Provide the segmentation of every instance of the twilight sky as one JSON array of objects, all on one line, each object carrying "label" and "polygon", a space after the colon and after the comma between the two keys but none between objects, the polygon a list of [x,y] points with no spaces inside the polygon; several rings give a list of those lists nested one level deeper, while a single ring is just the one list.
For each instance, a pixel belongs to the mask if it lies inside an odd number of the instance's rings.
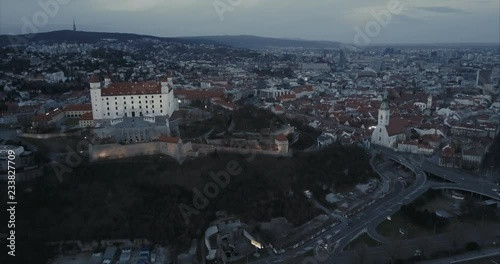
[{"label": "twilight sky", "polygon": [[[500,0],[308,0],[0,0],[0,34],[42,32],[72,28],[72,20],[74,16],[78,30],[88,31],[138,33],[147,35],[164,36],[239,35],[244,34],[271,37],[297,38],[315,40],[331,40],[354,44],[357,31],[366,32],[365,27],[367,23],[378,24],[381,30],[370,37],[370,43],[431,43],[500,42]],[[386,24],[381,26],[371,13],[394,11]],[[387,7],[392,1],[400,4],[399,10]],[[50,8],[44,7],[43,3],[51,3]]]}]

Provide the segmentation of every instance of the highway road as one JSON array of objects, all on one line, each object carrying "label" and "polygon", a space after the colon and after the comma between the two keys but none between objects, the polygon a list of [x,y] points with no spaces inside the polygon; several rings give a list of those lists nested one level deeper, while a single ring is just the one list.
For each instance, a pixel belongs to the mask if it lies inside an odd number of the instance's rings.
[{"label": "highway road", "polygon": [[[252,263],[278,263],[297,258],[303,256],[304,253],[312,249],[323,251],[322,257],[310,257],[305,259],[304,263],[332,263],[340,259],[336,259],[349,242],[365,231],[373,230],[388,217],[398,211],[403,204],[409,204],[431,188],[436,189],[454,189],[477,193],[495,199],[500,199],[500,195],[494,190],[499,187],[492,183],[466,174],[437,166],[427,161],[421,156],[398,152],[382,147],[374,146],[373,149],[379,151],[386,157],[408,168],[412,171],[416,178],[415,182],[405,189],[404,183],[397,181],[391,193],[377,200],[372,204],[367,207],[358,214],[350,218],[348,223],[345,221],[324,233],[318,238],[313,239],[302,245],[281,255],[275,255]],[[427,181],[427,172],[431,173],[453,183],[439,183]],[[386,178],[380,170],[375,170],[382,178]],[[389,242],[389,240],[379,237],[382,242]]]},{"label": "highway road", "polygon": [[398,161],[398,159],[409,159],[413,166],[419,169],[437,176],[456,184],[428,186],[437,189],[443,189],[449,187],[449,189],[454,189],[472,192],[490,197],[490,198],[500,200],[500,187],[493,183],[482,178],[452,169],[441,167],[428,161],[421,155],[397,152],[387,148],[376,146],[374,148],[383,153],[388,157],[394,160]]},{"label": "highway road", "polygon": [[316,263],[332,263],[337,255],[341,252],[347,244],[361,233],[367,229],[368,225],[377,225],[387,218],[388,215],[392,215],[403,204],[408,204],[426,191],[425,184],[427,180],[426,173],[418,166],[413,165],[410,161],[391,154],[389,156],[401,164],[412,170],[416,178],[414,184],[409,186],[405,190],[405,184],[400,181],[396,182],[392,191],[384,197],[377,200],[359,213],[349,219],[349,223],[344,222],[325,232],[318,238],[313,239],[298,247],[283,254],[271,256],[252,263],[277,263],[288,260],[297,258],[309,250],[319,248],[318,245],[325,244],[327,245],[324,250],[329,254],[320,259],[315,259]]},{"label": "highway road", "polygon": [[[425,193],[430,189],[444,189],[459,190],[471,192],[475,193],[495,199],[500,201],[500,195],[498,195],[493,191],[489,189],[485,189],[482,187],[476,187],[473,185],[465,185],[453,183],[445,183],[427,182],[419,192]],[[382,222],[378,223],[374,222],[367,226],[367,233],[370,237],[379,242],[385,244],[389,244],[395,241],[390,239],[383,236],[376,231],[376,227]],[[392,210],[387,212],[388,216],[393,214],[399,210],[402,204],[398,204],[398,208]],[[407,204],[406,200],[404,204]]]}]

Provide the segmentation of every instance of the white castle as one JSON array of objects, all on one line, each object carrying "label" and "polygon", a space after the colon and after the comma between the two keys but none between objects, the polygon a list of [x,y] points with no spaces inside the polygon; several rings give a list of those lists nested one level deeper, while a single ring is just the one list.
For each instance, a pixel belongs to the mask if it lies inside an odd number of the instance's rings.
[{"label": "white castle", "polygon": [[168,77],[164,79],[159,83],[155,82],[112,83],[110,78],[107,76],[102,84],[95,74],[90,80],[92,113],[93,120],[98,121],[98,120],[134,117],[150,117],[165,116],[170,118],[173,112],[178,110],[178,104],[174,97],[172,78]]}]

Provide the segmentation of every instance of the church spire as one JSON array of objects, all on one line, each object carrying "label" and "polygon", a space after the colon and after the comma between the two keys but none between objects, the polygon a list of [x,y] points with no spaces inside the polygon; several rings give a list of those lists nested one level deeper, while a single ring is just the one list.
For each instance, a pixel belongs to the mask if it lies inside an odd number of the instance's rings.
[{"label": "church spire", "polygon": [[381,106],[380,107],[381,110],[389,110],[389,106],[388,95],[387,88],[385,88],[385,90]]}]

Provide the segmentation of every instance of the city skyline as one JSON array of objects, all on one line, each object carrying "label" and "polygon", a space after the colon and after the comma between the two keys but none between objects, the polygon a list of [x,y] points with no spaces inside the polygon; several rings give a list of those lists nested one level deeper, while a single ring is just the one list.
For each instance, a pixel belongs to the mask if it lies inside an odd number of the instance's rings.
[{"label": "city skyline", "polygon": [[[267,37],[338,41],[345,43],[355,43],[359,32],[366,32],[368,24],[374,32],[370,38],[370,44],[443,43],[500,43],[500,33],[499,2],[486,0],[470,1],[443,1],[436,3],[429,1],[358,1],[354,3],[320,0],[313,3],[304,3],[279,0],[268,3],[258,0],[249,0],[233,1],[224,0],[204,1],[190,0],[181,2],[149,0],[139,3],[135,1],[110,1],[48,0],[37,2],[4,2],[0,4],[0,34],[37,33],[58,30],[73,30],[73,16],[80,31],[133,33],[165,37],[225,35],[251,35]],[[29,24],[35,25],[35,31]]]}]

